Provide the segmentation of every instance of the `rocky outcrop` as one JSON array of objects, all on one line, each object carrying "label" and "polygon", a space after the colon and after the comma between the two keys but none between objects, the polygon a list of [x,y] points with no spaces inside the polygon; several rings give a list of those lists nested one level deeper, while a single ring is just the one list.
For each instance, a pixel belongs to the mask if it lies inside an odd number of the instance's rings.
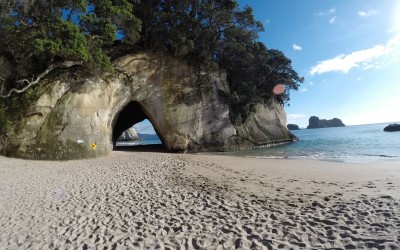
[{"label": "rocky outcrop", "polygon": [[138,135],[134,128],[130,128],[122,132],[122,133],[117,139],[117,141],[135,141],[139,139]]},{"label": "rocky outcrop", "polygon": [[288,124],[287,127],[289,130],[300,130],[299,126],[296,124]]},{"label": "rocky outcrop", "polygon": [[225,73],[213,73],[206,89],[198,80],[198,74],[183,60],[157,54],[140,53],[122,57],[114,61],[115,72],[111,74],[84,77],[83,74],[72,77],[61,76],[50,82],[40,84],[48,86],[47,90],[29,110],[14,133],[8,133],[7,142],[1,146],[1,153],[9,156],[36,159],[70,159],[94,157],[105,155],[112,150],[119,135],[133,125],[145,119],[149,119],[166,148],[171,151],[211,151],[237,150],[276,143],[292,141],[296,139],[286,128],[286,117],[282,105],[274,102],[267,105],[258,105],[254,114],[243,124],[236,126],[231,123],[226,95],[229,91]]},{"label": "rocky outcrop", "polygon": [[385,133],[386,132],[393,132],[400,131],[400,124],[391,124],[387,126],[384,128]]},{"label": "rocky outcrop", "polygon": [[307,129],[321,128],[336,127],[342,127],[346,125],[339,119],[337,118],[334,118],[330,120],[323,119],[319,119],[319,117],[315,116],[311,116],[309,120],[309,124],[307,127]]}]

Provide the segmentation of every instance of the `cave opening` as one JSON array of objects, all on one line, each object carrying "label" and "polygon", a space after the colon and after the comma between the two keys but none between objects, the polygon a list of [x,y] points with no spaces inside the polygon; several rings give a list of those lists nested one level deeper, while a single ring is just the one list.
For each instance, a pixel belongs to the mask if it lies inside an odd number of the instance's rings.
[{"label": "cave opening", "polygon": [[[166,151],[166,148],[160,135],[150,117],[146,113],[142,106],[138,102],[132,101],[125,106],[119,113],[116,117],[113,127],[112,139],[113,145],[113,150],[124,151]],[[120,136],[132,127],[137,130],[137,138],[131,141],[127,140],[127,141],[122,142]]]}]

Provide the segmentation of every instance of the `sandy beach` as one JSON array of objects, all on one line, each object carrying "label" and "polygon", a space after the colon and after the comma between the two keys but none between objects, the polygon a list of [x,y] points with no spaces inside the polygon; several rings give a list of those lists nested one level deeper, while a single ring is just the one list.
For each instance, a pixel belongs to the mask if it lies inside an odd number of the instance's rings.
[{"label": "sandy beach", "polygon": [[400,162],[387,162],[362,164],[305,160],[272,160],[209,155],[199,155],[140,152],[114,152],[109,156],[96,159],[64,162],[32,161],[0,157],[0,249],[400,249]]}]

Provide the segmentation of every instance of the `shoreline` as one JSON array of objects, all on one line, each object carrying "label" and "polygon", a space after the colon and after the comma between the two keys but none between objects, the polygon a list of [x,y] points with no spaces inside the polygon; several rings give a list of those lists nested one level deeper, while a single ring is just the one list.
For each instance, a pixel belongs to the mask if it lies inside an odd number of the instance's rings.
[{"label": "shoreline", "polygon": [[[320,158],[305,156],[269,156],[251,155],[247,155],[233,154],[236,152],[202,152],[198,153],[185,153],[191,155],[212,155],[219,156],[234,157],[250,159],[271,160],[277,160],[300,161],[308,161],[312,162],[315,161],[328,162],[332,162],[348,164],[400,164],[400,159],[394,156],[376,155],[380,158],[366,158],[368,157],[360,158]],[[163,153],[167,153],[166,151]]]},{"label": "shoreline", "polygon": [[21,160],[0,156],[0,219],[0,249],[31,248],[84,248],[177,249],[277,249],[330,248],[345,249],[375,248],[398,249],[400,237],[400,167],[397,163],[379,164],[340,163],[310,160],[261,159],[214,155],[178,154],[146,152],[114,151],[109,156],[94,159],[60,162]]},{"label": "shoreline", "polygon": [[[270,178],[287,178],[291,177],[304,180],[313,180],[337,182],[339,183],[346,182],[353,182],[380,181],[387,179],[395,179],[400,186],[400,163],[388,161],[386,162],[355,162],[329,161],[314,159],[271,159],[247,157],[235,156],[211,155],[193,155],[203,160],[217,162],[226,169],[234,169],[238,171],[250,172],[254,177],[261,176],[267,176]],[[400,193],[394,195],[400,199]]]}]

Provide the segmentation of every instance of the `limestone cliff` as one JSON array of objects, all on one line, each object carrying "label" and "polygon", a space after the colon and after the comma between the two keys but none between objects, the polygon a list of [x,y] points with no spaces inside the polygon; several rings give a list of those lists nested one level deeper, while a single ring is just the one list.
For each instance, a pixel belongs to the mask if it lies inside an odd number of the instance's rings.
[{"label": "limestone cliff", "polygon": [[224,73],[212,73],[209,88],[205,88],[197,81],[198,75],[185,61],[170,57],[146,53],[140,53],[119,58],[114,62],[115,72],[111,74],[83,77],[77,75],[76,79],[61,77],[51,82],[45,83],[50,87],[30,108],[26,116],[17,130],[9,134],[7,143],[1,146],[1,153],[9,156],[36,159],[69,159],[95,157],[108,154],[112,149],[118,136],[125,130],[134,124],[147,118],[151,121],[161,140],[168,150],[181,152],[186,151],[210,151],[237,150],[281,142],[292,141],[296,139],[286,128],[286,117],[282,106],[274,102],[268,105],[258,105],[254,114],[245,123],[235,127],[230,120],[228,104],[224,97],[229,91]]}]

